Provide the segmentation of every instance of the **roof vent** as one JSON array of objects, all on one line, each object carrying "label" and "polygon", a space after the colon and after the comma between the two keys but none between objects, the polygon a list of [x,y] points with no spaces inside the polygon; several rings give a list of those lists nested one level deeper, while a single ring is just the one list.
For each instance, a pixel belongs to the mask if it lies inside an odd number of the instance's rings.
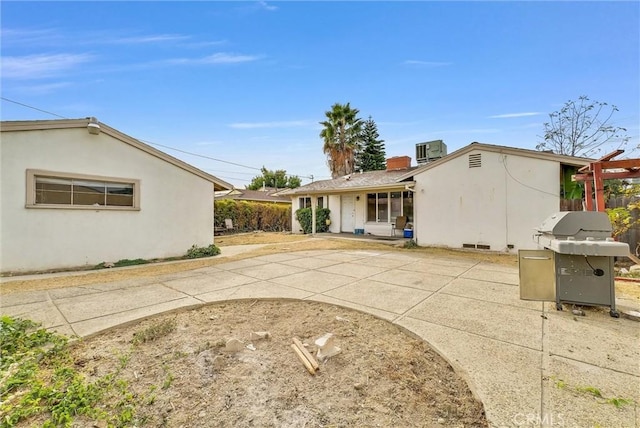
[{"label": "roof vent", "polygon": [[482,166],[482,164],[481,153],[478,153],[474,154],[470,154],[469,157],[469,168],[478,168]]}]

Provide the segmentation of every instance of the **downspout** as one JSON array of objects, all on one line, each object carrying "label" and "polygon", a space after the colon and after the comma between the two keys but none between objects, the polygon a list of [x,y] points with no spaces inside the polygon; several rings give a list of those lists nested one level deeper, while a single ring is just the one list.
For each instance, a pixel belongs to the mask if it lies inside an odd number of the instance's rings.
[{"label": "downspout", "polygon": [[412,213],[413,223],[413,240],[417,245],[418,241],[417,237],[418,221],[418,217],[416,214],[416,209],[417,205],[416,196],[415,184],[411,185],[405,185],[405,190],[409,192],[413,193]]},{"label": "downspout", "polygon": [[503,164],[505,167],[504,175],[505,173],[505,240],[506,240],[505,244],[507,254],[509,251],[509,212],[508,208],[509,202],[509,190],[508,192],[509,181],[508,172],[506,163],[507,159],[507,155],[503,155]]}]

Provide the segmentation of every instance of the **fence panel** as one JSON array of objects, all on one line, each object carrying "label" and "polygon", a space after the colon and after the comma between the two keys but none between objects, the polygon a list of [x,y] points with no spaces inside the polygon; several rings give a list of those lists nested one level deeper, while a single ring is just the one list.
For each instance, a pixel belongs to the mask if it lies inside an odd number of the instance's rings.
[{"label": "fence panel", "polygon": [[[630,248],[630,252],[637,255],[637,250],[640,243],[640,225],[636,225],[618,237],[618,241],[628,243]],[[609,199],[606,204],[607,208],[627,207],[629,203],[638,201],[640,198],[636,197],[629,197],[620,196]],[[630,212],[633,223],[637,222],[640,216],[639,210],[633,210]]]},{"label": "fence panel", "polygon": [[[628,231],[619,235],[617,239],[618,241],[628,243],[632,253],[638,255],[636,250],[640,251],[640,225],[636,225],[628,230]],[[629,203],[638,201],[640,197],[633,197],[617,196],[619,197],[610,198],[606,203],[606,208],[610,208],[627,207]],[[568,200],[570,199],[560,199],[560,211],[583,211],[583,201],[578,199]],[[631,210],[632,222],[637,222],[640,215],[639,210]]]}]

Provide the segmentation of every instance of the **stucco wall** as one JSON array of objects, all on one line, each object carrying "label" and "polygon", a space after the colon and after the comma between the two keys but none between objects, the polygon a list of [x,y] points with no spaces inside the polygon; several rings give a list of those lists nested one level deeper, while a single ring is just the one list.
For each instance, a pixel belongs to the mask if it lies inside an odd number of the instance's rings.
[{"label": "stucco wall", "polygon": [[[0,267],[2,271],[27,271],[98,264],[103,261],[140,258],[147,259],[183,255],[191,245],[206,246],[213,242],[213,184],[207,181],[105,134],[90,135],[85,128],[35,131],[3,132],[1,142],[1,182],[2,199],[0,224],[2,240]],[[39,169],[67,173],[87,174],[140,180],[140,211],[123,211],[25,208],[27,169]]]},{"label": "stucco wall", "polygon": [[560,166],[558,162],[477,150],[469,154],[481,153],[482,167],[469,169],[469,156],[465,154],[419,173],[414,177],[416,191],[414,200],[416,217],[414,235],[419,245],[429,245],[461,248],[465,243],[489,245],[491,250],[506,251],[508,245],[513,245],[512,252],[526,248],[537,248],[532,239],[533,229],[552,213],[559,211],[559,186]]}]

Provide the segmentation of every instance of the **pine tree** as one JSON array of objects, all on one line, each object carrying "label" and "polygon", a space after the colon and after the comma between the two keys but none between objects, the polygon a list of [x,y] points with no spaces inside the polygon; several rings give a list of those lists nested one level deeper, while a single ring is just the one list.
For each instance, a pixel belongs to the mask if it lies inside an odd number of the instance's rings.
[{"label": "pine tree", "polygon": [[383,170],[386,168],[386,157],[384,140],[379,140],[379,135],[375,121],[370,116],[364,123],[361,139],[361,148],[356,154],[356,170],[368,171]]}]

